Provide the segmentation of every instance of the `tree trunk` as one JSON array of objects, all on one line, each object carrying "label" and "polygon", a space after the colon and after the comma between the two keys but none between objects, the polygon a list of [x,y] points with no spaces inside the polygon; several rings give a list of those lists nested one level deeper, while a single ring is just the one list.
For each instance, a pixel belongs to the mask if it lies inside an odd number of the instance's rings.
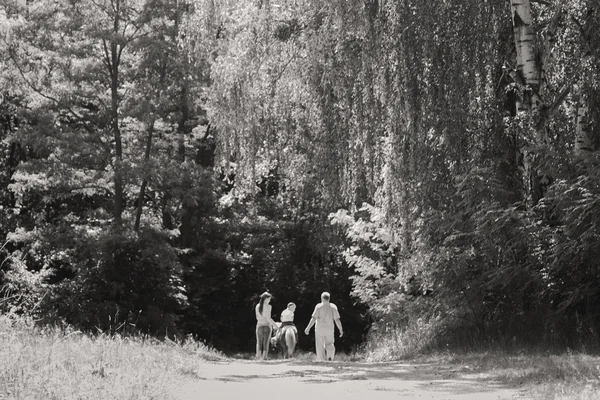
[{"label": "tree trunk", "polygon": [[113,211],[114,223],[120,226],[122,222],[123,202],[122,158],[122,140],[119,125],[119,113],[118,109],[119,105],[118,93],[119,83],[119,71],[120,53],[116,35],[119,35],[120,21],[120,0],[115,0],[115,10],[113,32],[110,42],[111,51],[110,55],[111,83],[111,126],[115,142],[114,187],[114,207]]},{"label": "tree trunk", "polygon": [[188,83],[184,77],[184,80],[181,92],[180,104],[181,110],[181,118],[178,125],[179,134],[178,147],[178,157],[180,162],[185,162],[185,136],[188,132],[187,124],[189,119],[189,107],[188,100],[189,94]]},{"label": "tree trunk", "polygon": [[[144,173],[144,177],[140,189],[137,206],[136,213],[134,228],[135,232],[139,230],[146,188],[149,180],[147,173]],[[147,139],[144,157],[144,164],[147,164],[150,159],[155,121],[155,118],[152,119],[148,126]]]},{"label": "tree trunk", "polygon": [[[182,85],[180,101],[181,113],[181,118],[178,125],[179,135],[179,140],[178,157],[180,162],[184,163],[186,159],[185,148],[185,137],[189,132],[189,128],[187,125],[190,116],[189,109],[189,91],[187,79],[184,78]],[[187,248],[191,243],[193,207],[184,195],[181,199],[182,203],[182,213],[180,229],[180,245]]]},{"label": "tree trunk", "polygon": [[122,221],[123,203],[123,192],[122,169],[122,150],[121,135],[119,127],[118,102],[118,81],[115,71],[115,76],[113,76],[111,85],[112,109],[112,127],[115,144],[115,152],[114,177],[114,205],[113,214],[115,225],[121,225]]},{"label": "tree trunk", "polygon": [[[573,84],[573,91],[576,106],[575,121],[576,119],[575,133],[574,154],[579,157],[585,157],[595,150],[590,131],[590,124],[589,109],[590,99],[587,94],[586,88],[581,84]],[[587,18],[583,26],[579,25],[580,31],[580,49],[581,53],[580,64],[580,76],[587,76],[592,73],[589,67],[595,63],[591,55],[593,46],[587,33],[593,28],[589,24],[589,18]],[[592,5],[588,3],[587,8],[587,16],[591,15]]]},{"label": "tree trunk", "polygon": [[521,105],[523,111],[530,111],[537,112],[541,104],[541,99],[539,98],[540,80],[539,66],[537,65],[534,44],[535,37],[532,27],[532,22],[530,0],[511,0],[511,6],[514,37],[517,55],[517,70],[522,74],[524,82],[529,88],[527,97]]},{"label": "tree trunk", "polygon": [[[541,67],[545,68],[536,58],[535,37],[532,26],[531,5],[530,0],[511,0],[511,8],[515,46],[517,55],[516,59],[517,71],[513,76],[514,82],[523,87],[521,101],[517,105],[517,114],[527,114],[530,119],[531,124],[527,124],[534,130],[529,135],[524,131],[525,145],[519,148],[519,159],[522,160],[523,180],[525,184],[527,195],[531,197],[533,205],[537,204],[544,194],[546,186],[544,182],[549,181],[549,178],[540,173],[534,163],[536,155],[531,149],[532,146],[548,143],[545,122],[545,118],[541,113],[543,106],[540,94],[542,83],[540,78],[541,74]],[[531,143],[530,136],[538,143]]]},{"label": "tree trunk", "polygon": [[[14,141],[10,141],[10,149],[8,163],[7,162],[8,170],[7,177],[9,178],[9,182],[13,182],[13,176],[20,162],[26,160],[26,158],[23,151],[18,143]],[[12,189],[7,192],[9,197],[9,201],[8,205],[13,209],[16,205],[16,198],[15,193]]]},{"label": "tree trunk", "polygon": [[169,208],[169,202],[172,197],[169,191],[164,193],[161,204],[162,222],[163,227],[169,230],[171,230],[174,228],[173,221]]},{"label": "tree trunk", "polygon": [[577,156],[584,156],[593,150],[593,145],[590,137],[589,128],[589,111],[587,97],[579,86],[574,84],[574,92],[577,104],[575,137],[574,152]]}]

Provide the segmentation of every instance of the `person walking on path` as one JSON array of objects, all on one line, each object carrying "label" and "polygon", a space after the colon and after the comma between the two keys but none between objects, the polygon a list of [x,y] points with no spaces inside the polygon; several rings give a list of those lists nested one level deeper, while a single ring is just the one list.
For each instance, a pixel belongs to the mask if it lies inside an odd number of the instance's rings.
[{"label": "person walking on path", "polygon": [[318,361],[333,361],[335,356],[334,335],[334,323],[338,328],[340,337],[343,337],[343,330],[338,310],[336,305],[330,302],[330,294],[324,291],[321,296],[321,303],[316,305],[308,325],[305,330],[305,334],[308,335],[312,326],[316,324],[315,329],[315,342],[317,358]]},{"label": "person walking on path", "polygon": [[257,321],[256,332],[256,337],[257,341],[256,348],[256,358],[260,360],[264,360],[267,358],[272,329],[277,329],[277,326],[271,317],[271,305],[269,304],[271,299],[271,293],[265,292],[260,296],[260,300],[255,309],[255,313]]}]

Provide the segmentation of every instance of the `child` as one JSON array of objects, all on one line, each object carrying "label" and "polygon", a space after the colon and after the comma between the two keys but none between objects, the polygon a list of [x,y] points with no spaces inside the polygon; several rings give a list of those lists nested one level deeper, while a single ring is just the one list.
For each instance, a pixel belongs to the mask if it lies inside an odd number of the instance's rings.
[{"label": "child", "polygon": [[277,334],[277,341],[279,341],[284,332],[287,326],[292,328],[295,334],[296,338],[296,344],[298,341],[298,334],[297,329],[293,321],[294,319],[294,314],[296,307],[295,303],[289,302],[285,310],[281,314],[281,319],[280,317],[281,323],[280,328]]},{"label": "child", "polygon": [[296,307],[295,303],[291,302],[287,304],[287,308],[281,313],[281,324],[280,328],[282,328],[286,326],[295,326],[293,322],[294,318],[294,314]]}]

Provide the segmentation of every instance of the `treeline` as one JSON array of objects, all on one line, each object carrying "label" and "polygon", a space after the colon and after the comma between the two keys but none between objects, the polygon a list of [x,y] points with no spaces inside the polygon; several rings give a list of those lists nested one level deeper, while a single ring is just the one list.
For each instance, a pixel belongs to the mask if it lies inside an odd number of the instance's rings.
[{"label": "treeline", "polygon": [[90,331],[141,331],[156,335],[193,333],[225,349],[252,349],[255,297],[266,289],[273,292],[275,312],[294,300],[298,305],[296,320],[302,327],[323,290],[330,291],[341,312],[349,336],[341,344],[347,348],[361,342],[372,321],[372,338],[394,336],[401,342],[419,336],[414,352],[447,345],[516,344],[598,349],[600,322],[600,181],[599,144],[600,12],[597,1],[377,0],[247,0],[130,0],[30,2],[2,0],[0,54],[2,93],[1,116],[0,237],[7,238],[0,252],[5,312],[32,313],[43,322],[62,321]]},{"label": "treeline", "polygon": [[[125,334],[139,332],[159,337],[192,334],[224,350],[254,350],[254,307],[261,292],[268,290],[274,294],[274,311],[281,312],[290,300],[298,303],[297,322],[306,325],[322,291],[328,289],[345,314],[349,337],[341,344],[347,349],[362,341],[368,325],[366,311],[350,297],[350,270],[335,250],[339,243],[326,225],[325,211],[309,206],[289,208],[290,199],[275,172],[263,174],[255,180],[256,192],[246,197],[233,191],[236,172],[215,163],[216,131],[207,119],[203,94],[210,83],[210,60],[192,58],[182,43],[182,24],[191,5],[176,1],[2,2],[2,70],[0,210],[2,312],[31,315],[42,323],[66,323],[87,331]],[[309,349],[309,341],[300,344]]]},{"label": "treeline", "polygon": [[330,221],[345,232],[346,245],[338,250],[354,270],[353,293],[369,310],[383,339],[395,338],[400,349],[416,337],[412,352],[445,345],[530,345],[598,349],[600,324],[599,246],[600,222],[598,146],[599,142],[600,4],[591,0],[548,1],[402,0],[213,2],[198,0],[191,19],[189,41],[217,43],[208,106],[208,118],[220,131],[221,160],[233,159],[251,187],[253,173],[276,164],[288,191],[319,200],[320,207],[332,213]]}]

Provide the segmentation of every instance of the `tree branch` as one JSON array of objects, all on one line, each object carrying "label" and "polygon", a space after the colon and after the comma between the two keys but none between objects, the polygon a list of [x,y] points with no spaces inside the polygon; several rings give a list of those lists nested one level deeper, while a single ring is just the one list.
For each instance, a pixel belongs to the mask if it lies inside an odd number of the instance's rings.
[{"label": "tree branch", "polygon": [[551,118],[553,114],[564,101],[572,89],[573,84],[578,80],[576,78],[566,84],[562,91],[560,92],[551,104],[543,108],[540,113],[540,119],[538,123],[539,127],[543,126],[547,120]]},{"label": "tree branch", "polygon": [[108,14],[108,10],[106,6],[100,4],[96,1],[94,0],[90,0],[92,4],[93,4],[105,13]]},{"label": "tree branch", "polygon": [[105,187],[98,185],[83,185],[85,186],[75,187],[71,187],[71,191],[77,190],[94,189],[104,191],[107,195],[112,196],[114,196],[114,193],[109,189]]},{"label": "tree branch", "polygon": [[549,106],[548,105],[548,110],[549,116],[562,104],[571,90],[574,82],[569,82],[571,83],[567,84],[555,99],[553,103]]},{"label": "tree branch", "polygon": [[105,54],[105,58],[104,62],[105,62],[110,71],[111,77],[113,72],[112,69],[113,69],[112,64],[110,60],[110,57],[107,45],[105,39],[102,39],[102,42]]}]

